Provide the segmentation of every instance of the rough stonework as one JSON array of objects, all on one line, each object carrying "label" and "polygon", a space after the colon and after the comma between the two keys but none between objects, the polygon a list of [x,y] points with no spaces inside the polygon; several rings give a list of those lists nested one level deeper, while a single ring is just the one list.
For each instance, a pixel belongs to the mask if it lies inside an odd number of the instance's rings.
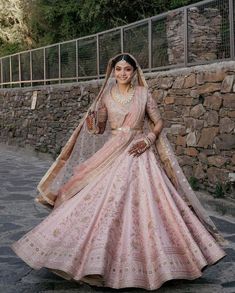
[{"label": "rough stonework", "polygon": [[[228,194],[234,197],[230,179],[235,170],[235,161],[234,157],[235,143],[235,78],[235,61],[229,61],[215,64],[148,74],[147,80],[153,95],[157,99],[162,116],[165,121],[165,126],[169,131],[169,137],[185,173],[188,179],[195,178],[200,186],[212,191],[221,186],[227,186]],[[102,81],[90,81],[64,85],[53,85],[34,88],[0,89],[0,129],[1,141],[10,144],[25,147],[31,146],[34,150],[49,153],[56,157],[92,101],[99,91]],[[35,109],[31,109],[33,91],[37,91],[37,101]]]},{"label": "rough stonework", "polygon": [[[209,60],[217,60],[221,43],[221,33],[222,17],[218,8],[206,7],[202,8],[198,7],[191,7],[188,11],[187,17],[188,21],[188,62],[195,62]],[[166,29],[167,41],[168,47],[167,51],[169,64],[177,64],[184,63],[184,46],[184,38],[185,32],[184,15],[183,11],[174,11],[167,14]],[[192,74],[190,81],[193,84],[195,78]]]}]

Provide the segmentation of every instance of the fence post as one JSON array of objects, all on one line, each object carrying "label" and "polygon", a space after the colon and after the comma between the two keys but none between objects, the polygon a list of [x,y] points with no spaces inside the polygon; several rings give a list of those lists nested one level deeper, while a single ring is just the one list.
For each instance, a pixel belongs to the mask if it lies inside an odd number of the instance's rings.
[{"label": "fence post", "polygon": [[21,80],[22,82],[21,77],[21,54],[19,54],[18,57],[19,71],[19,83],[20,87],[22,87]]},{"label": "fence post", "polygon": [[30,82],[31,86],[32,88],[33,83],[32,82],[33,78],[32,69],[32,51],[28,52],[30,53],[30,76],[31,84]]},{"label": "fence post", "polygon": [[61,45],[59,42],[58,47],[58,70],[59,72],[58,71],[59,84],[61,84]]},{"label": "fence post", "polygon": [[97,33],[96,38],[96,43],[97,47],[96,45],[97,49],[97,77],[99,80],[100,76],[100,58],[99,54],[100,56],[99,51],[99,36]]},{"label": "fence post", "polygon": [[235,58],[234,45],[235,47],[234,30],[234,9],[233,0],[229,0],[229,14],[230,30],[230,58],[233,59]]},{"label": "fence post", "polygon": [[184,64],[186,68],[188,64],[188,15],[187,11],[188,12],[187,8],[184,8],[183,12],[184,14]]},{"label": "fence post", "polygon": [[10,75],[10,82],[12,87],[12,56],[10,56],[9,61],[9,65],[10,69],[9,67],[10,71],[9,73]]},{"label": "fence post", "polygon": [[120,30],[120,34],[121,48],[121,53],[125,52],[124,51],[124,35],[123,28],[122,26]]},{"label": "fence post", "polygon": [[149,62],[149,72],[151,72],[152,66],[152,22],[151,17],[148,21],[148,48],[149,60],[148,64]]},{"label": "fence post", "polygon": [[44,85],[46,85],[46,49],[44,46],[43,51],[43,60],[44,74]]},{"label": "fence post", "polygon": [[76,47],[75,52],[76,50],[76,56],[75,61],[76,59],[75,63],[76,61],[76,80],[78,83],[78,40],[76,40]]},{"label": "fence post", "polygon": [[2,57],[0,60],[1,64],[1,81],[0,79],[1,84],[1,88],[3,88],[3,83],[2,85],[3,81],[3,70],[2,63],[3,65],[2,61]]}]

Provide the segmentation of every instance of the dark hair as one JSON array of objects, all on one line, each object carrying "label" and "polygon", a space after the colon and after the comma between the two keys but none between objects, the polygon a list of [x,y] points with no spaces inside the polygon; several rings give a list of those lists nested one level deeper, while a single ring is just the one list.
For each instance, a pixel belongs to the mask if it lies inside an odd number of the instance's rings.
[{"label": "dark hair", "polygon": [[117,63],[122,60],[124,60],[130,64],[134,69],[135,71],[137,67],[136,64],[135,60],[130,56],[126,54],[123,54],[118,56],[112,61],[112,67],[114,68]]}]

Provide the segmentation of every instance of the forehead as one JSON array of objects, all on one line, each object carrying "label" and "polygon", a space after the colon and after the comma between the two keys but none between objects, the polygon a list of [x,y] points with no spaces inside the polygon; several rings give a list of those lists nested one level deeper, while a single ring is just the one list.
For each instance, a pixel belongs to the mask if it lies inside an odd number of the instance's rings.
[{"label": "forehead", "polygon": [[132,69],[132,65],[130,64],[126,61],[120,60],[120,61],[116,63],[115,67],[129,68],[130,66]]}]

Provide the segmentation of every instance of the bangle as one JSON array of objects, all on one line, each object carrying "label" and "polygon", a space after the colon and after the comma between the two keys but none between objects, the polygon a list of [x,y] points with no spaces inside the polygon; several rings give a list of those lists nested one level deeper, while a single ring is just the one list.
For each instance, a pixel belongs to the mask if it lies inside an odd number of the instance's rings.
[{"label": "bangle", "polygon": [[157,135],[153,132],[152,132],[148,133],[148,135],[146,137],[146,138],[149,142],[150,146],[151,145],[155,142]]},{"label": "bangle", "polygon": [[144,138],[144,142],[146,143],[146,148],[149,148],[151,144],[150,145],[150,141],[146,138]]}]

